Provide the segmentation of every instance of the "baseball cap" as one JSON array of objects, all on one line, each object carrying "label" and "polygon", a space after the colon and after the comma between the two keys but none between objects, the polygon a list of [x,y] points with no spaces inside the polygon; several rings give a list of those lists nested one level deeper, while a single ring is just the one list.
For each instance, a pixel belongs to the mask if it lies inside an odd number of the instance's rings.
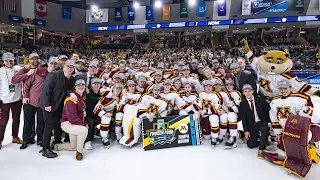
[{"label": "baseball cap", "polygon": [[155,71],[155,74],[153,75],[158,75],[162,76],[162,71]]},{"label": "baseball cap", "polygon": [[122,90],[123,86],[121,83],[117,83],[112,87],[116,89],[117,88],[121,88]]},{"label": "baseball cap", "polygon": [[178,77],[173,79],[173,83],[177,82],[179,82],[177,81],[182,82],[181,78]]},{"label": "baseball cap", "polygon": [[72,60],[70,59],[65,62],[65,66],[75,66],[75,62]]},{"label": "baseball cap", "polygon": [[220,79],[216,79],[214,82],[214,85],[223,85],[223,83]]},{"label": "baseball cap", "polygon": [[239,68],[239,64],[237,63],[233,63],[230,65],[230,69],[234,69]]},{"label": "baseball cap", "polygon": [[291,87],[291,83],[287,80],[282,80],[278,82],[277,85],[278,89],[284,88],[288,88]]},{"label": "baseball cap", "polygon": [[117,73],[113,75],[112,78],[120,78],[120,75]]},{"label": "baseball cap", "polygon": [[86,85],[85,80],[81,79],[78,79],[77,81],[76,79],[75,86],[82,84],[85,85],[85,83]]},{"label": "baseball cap", "polygon": [[181,69],[186,70],[190,70],[189,66],[185,66]]},{"label": "baseball cap", "polygon": [[198,64],[197,69],[202,68],[204,68],[203,64]]},{"label": "baseball cap", "polygon": [[58,57],[50,57],[48,63],[57,63],[58,59]]},{"label": "baseball cap", "polygon": [[166,79],[165,81],[164,79],[163,85],[170,84],[171,86],[172,81],[170,79]]},{"label": "baseball cap", "polygon": [[94,78],[91,80],[91,84],[97,83],[101,83],[102,81],[102,79],[98,78]]},{"label": "baseball cap", "polygon": [[210,80],[204,80],[202,84],[203,84],[203,86],[211,85],[212,87],[214,85],[212,81]]},{"label": "baseball cap", "polygon": [[144,60],[141,64],[141,66],[149,66],[149,63],[145,61]]},{"label": "baseball cap", "polygon": [[191,63],[198,63],[198,60],[197,59],[193,59],[192,58]]},{"label": "baseball cap", "polygon": [[175,65],[173,66],[173,70],[179,70],[180,69],[179,66]]},{"label": "baseball cap", "polygon": [[79,63],[80,62],[84,64],[85,64],[85,60],[83,59],[79,59],[75,61],[75,63]]},{"label": "baseball cap", "polygon": [[2,55],[2,59],[3,61],[8,60],[15,60],[14,56],[15,55],[9,52],[7,52]]},{"label": "baseball cap", "polygon": [[34,57],[40,58],[38,54],[36,53],[32,53],[29,55],[29,59],[36,58]]},{"label": "baseball cap", "polygon": [[141,75],[137,77],[137,81],[147,81],[146,77],[142,75]]},{"label": "baseball cap", "polygon": [[249,89],[253,90],[252,86],[250,84],[246,84],[242,87],[242,91],[246,90],[244,89]]},{"label": "baseball cap", "polygon": [[127,82],[127,86],[132,85],[136,85],[136,83],[132,80],[128,80]]},{"label": "baseball cap", "polygon": [[234,85],[234,81],[232,80],[226,80],[225,83],[227,86],[229,84]]},{"label": "baseball cap", "polygon": [[98,67],[98,63],[95,61],[90,61],[89,64],[88,68],[89,67]]},{"label": "baseball cap", "polygon": [[152,91],[155,90],[161,90],[161,86],[157,84],[154,84],[152,87]]},{"label": "baseball cap", "polygon": [[67,59],[69,58],[65,55],[59,55],[58,59]]}]

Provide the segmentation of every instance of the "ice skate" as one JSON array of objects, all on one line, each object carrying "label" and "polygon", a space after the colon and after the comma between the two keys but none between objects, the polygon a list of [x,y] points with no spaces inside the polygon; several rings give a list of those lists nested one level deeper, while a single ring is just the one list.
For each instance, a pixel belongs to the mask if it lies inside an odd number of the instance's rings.
[{"label": "ice skate", "polygon": [[211,141],[211,145],[213,149],[217,144],[217,139],[216,138],[212,138]]},{"label": "ice skate", "polygon": [[102,138],[102,143],[108,150],[110,147],[110,143],[108,139],[109,138]]},{"label": "ice skate", "polygon": [[217,144],[219,144],[223,142],[224,140],[223,136],[219,136],[217,140]]},{"label": "ice skate", "polygon": [[229,139],[225,144],[225,149],[230,149],[238,147],[237,146],[237,142],[235,137],[230,137]]}]

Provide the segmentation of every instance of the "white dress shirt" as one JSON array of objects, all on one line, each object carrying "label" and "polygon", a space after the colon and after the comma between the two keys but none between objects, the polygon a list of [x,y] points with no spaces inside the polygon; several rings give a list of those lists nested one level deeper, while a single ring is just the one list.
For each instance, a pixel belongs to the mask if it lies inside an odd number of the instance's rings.
[{"label": "white dress shirt", "polygon": [[[259,116],[258,116],[255,104],[255,102],[254,98],[252,98],[254,107],[254,110],[255,122],[260,122]],[[249,99],[247,99],[249,105],[252,111],[251,103],[251,100]]]}]

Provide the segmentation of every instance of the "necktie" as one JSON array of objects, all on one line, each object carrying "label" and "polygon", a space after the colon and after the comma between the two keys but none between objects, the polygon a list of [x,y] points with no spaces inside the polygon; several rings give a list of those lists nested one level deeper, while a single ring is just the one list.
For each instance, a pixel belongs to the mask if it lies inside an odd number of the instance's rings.
[{"label": "necktie", "polygon": [[93,77],[89,77],[88,89],[89,87],[90,89],[91,83],[91,81]]},{"label": "necktie", "polygon": [[255,110],[254,107],[255,109],[254,105],[253,100],[250,100],[250,104],[253,118],[255,124],[255,113],[254,112]]}]

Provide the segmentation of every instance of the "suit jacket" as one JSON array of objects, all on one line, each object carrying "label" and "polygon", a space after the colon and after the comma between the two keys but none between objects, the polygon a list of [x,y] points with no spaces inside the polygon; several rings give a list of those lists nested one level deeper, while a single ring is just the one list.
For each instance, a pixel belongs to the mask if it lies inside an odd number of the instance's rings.
[{"label": "suit jacket", "polygon": [[[79,79],[82,79],[86,82],[86,88],[88,85],[87,84],[90,83],[86,81],[88,81],[88,72],[81,72],[83,73],[79,73],[79,74],[75,76],[75,81]],[[96,77],[96,75],[93,76]],[[90,85],[89,86],[90,88]]]},{"label": "suit jacket", "polygon": [[[66,89],[65,84],[65,76],[63,70],[58,70],[48,74],[46,78],[43,83],[43,87],[40,98],[40,107],[43,109],[48,106],[52,106],[52,111],[50,112],[56,111],[62,104],[66,96],[67,97],[72,91],[72,89]],[[74,86],[74,78],[72,75],[70,80],[71,80],[73,85],[71,86]]]},{"label": "suit jacket", "polygon": [[[242,120],[244,131],[248,131],[254,127],[255,123],[254,117],[247,99],[243,99],[240,104],[239,113],[239,120]],[[270,107],[268,103],[267,103],[265,99],[259,96],[255,96],[254,98],[255,106],[256,111],[259,118],[262,123],[269,123],[270,121],[269,113],[270,109]]]},{"label": "suit jacket", "polygon": [[241,92],[242,92],[242,87],[246,84],[250,84],[254,90],[255,93],[257,93],[257,87],[255,78],[254,74],[249,71],[245,70],[241,72],[238,73],[240,73],[238,77],[239,77],[238,82],[239,80],[239,85],[237,85],[236,81],[236,77],[234,76],[233,75],[232,79],[235,83],[235,89]]}]

